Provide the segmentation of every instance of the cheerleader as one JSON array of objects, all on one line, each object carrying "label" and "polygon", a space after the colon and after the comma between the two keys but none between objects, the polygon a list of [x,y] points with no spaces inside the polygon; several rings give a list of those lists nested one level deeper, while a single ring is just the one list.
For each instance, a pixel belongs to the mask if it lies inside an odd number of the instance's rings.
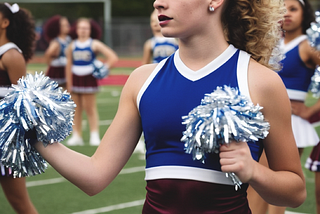
[{"label": "cheerleader", "polygon": [[178,49],[178,43],[177,39],[173,38],[164,37],[161,32],[161,28],[158,21],[157,14],[156,10],[154,10],[151,15],[150,18],[150,26],[152,30],[153,36],[153,37],[147,40],[144,45],[144,50],[143,55],[142,64],[154,63],[158,63],[172,54]]},{"label": "cheerleader", "polygon": [[[293,132],[298,149],[300,158],[305,147],[315,146],[319,142],[319,138],[314,128],[309,121],[312,117],[320,111],[320,100],[312,106],[306,106],[305,101],[310,83],[316,67],[320,62],[319,53],[312,48],[309,43],[307,38],[306,31],[310,27],[310,23],[315,20],[314,13],[308,0],[285,0],[286,11],[282,27],[285,32],[284,37],[280,42],[280,49],[284,54],[284,58],[281,62],[283,66],[281,70],[278,73],[285,85],[291,102],[292,115],[291,116]],[[253,213],[261,214],[266,212],[267,207],[264,202],[256,202],[253,196],[251,202]],[[280,207],[268,206],[268,214],[284,214],[286,207]],[[267,165],[266,159],[263,155],[261,162],[262,164]],[[251,190],[249,195],[251,199]]]},{"label": "cheerleader", "polygon": [[[0,98],[3,98],[10,90],[11,84],[16,84],[19,78],[26,75],[26,62],[33,56],[33,46],[35,39],[34,22],[30,13],[16,4],[11,5],[7,3],[1,3],[0,6],[0,64]],[[25,178],[13,178],[10,168],[5,167],[0,163],[0,182],[7,199],[15,211],[20,214],[36,214],[38,213],[30,199],[27,191]]]},{"label": "cheerleader", "polygon": [[61,86],[65,87],[66,82],[65,73],[65,67],[66,63],[65,50],[71,41],[71,37],[68,35],[70,30],[70,26],[69,22],[67,18],[59,15],[57,15],[50,18],[46,23],[44,27],[44,33],[45,39],[49,42],[49,46],[45,52],[45,56],[46,62],[49,66],[46,74],[53,80],[57,82]]},{"label": "cheerleader", "polygon": [[82,132],[82,111],[85,111],[88,117],[90,129],[90,145],[96,146],[100,144],[98,120],[98,113],[96,105],[96,94],[98,91],[98,80],[92,75],[93,71],[93,67],[92,65],[98,54],[102,54],[106,57],[105,66],[109,69],[117,62],[118,58],[116,53],[111,49],[100,41],[98,39],[101,35],[101,31],[96,23],[85,18],[82,18],[77,21],[75,31],[72,35],[76,35],[76,39],[69,45],[66,51],[67,61],[66,71],[67,85],[67,89],[71,94],[76,106],[74,121],[73,132],[71,138],[67,141],[67,145],[72,146],[79,145],[83,145]]},{"label": "cheerleader", "polygon": [[[251,185],[265,200],[274,205],[296,207],[301,205],[306,197],[305,182],[291,126],[291,111],[289,99],[280,76],[270,69],[268,64],[272,49],[278,41],[280,30],[279,22],[284,12],[283,1],[275,0],[256,1],[248,0],[155,0],[154,5],[157,11],[161,31],[164,36],[178,38],[180,48],[172,55],[158,64],[143,65],[132,72],[122,91],[118,110],[114,119],[93,156],[89,157],[73,151],[61,144],[56,143],[45,147],[40,143],[36,143],[36,148],[55,169],[89,195],[94,195],[106,188],[123,168],[130,157],[143,131],[146,145],[146,198],[142,213],[146,214],[167,213],[179,213],[251,214],[246,195],[247,186]],[[181,119],[200,103],[205,94],[210,93],[219,86],[225,85],[237,88],[255,104],[263,106],[263,113],[270,126],[269,134],[265,139],[255,142],[230,142],[229,146],[221,145],[219,154],[213,153],[208,154],[205,162],[194,161],[191,154],[185,153],[184,144],[181,140],[185,128]],[[243,183],[241,190],[235,191],[232,181],[225,176],[226,172],[234,172]],[[263,147],[266,151],[270,168],[263,166],[257,162]]]}]

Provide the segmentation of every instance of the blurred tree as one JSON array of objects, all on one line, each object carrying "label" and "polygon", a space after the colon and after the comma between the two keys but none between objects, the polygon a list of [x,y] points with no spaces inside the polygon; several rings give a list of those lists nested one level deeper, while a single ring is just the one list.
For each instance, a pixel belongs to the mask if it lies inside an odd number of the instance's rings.
[{"label": "blurred tree", "polygon": [[72,20],[74,20],[80,17],[89,17],[94,19],[97,20],[101,19],[103,16],[103,3],[93,3],[87,2],[89,3],[19,3],[20,6],[29,10],[30,10],[35,19],[40,19],[45,20],[50,17],[57,14],[68,17]]},{"label": "blurred tree", "polygon": [[129,0],[131,1],[125,0],[115,0],[113,1],[112,2],[112,16],[115,17],[149,17],[153,9],[153,4],[154,0]]},{"label": "blurred tree", "polygon": [[[99,2],[91,2],[88,0],[88,2],[72,3],[19,3],[20,6],[26,8],[31,11],[31,12],[36,19],[46,19],[54,15],[58,14],[69,17],[69,18],[74,20],[80,17],[90,17],[96,20],[102,19],[104,11],[103,3]],[[130,0],[132,1],[124,0],[113,0],[112,3],[112,17],[149,17],[149,16],[153,9],[153,4],[154,0]]]}]

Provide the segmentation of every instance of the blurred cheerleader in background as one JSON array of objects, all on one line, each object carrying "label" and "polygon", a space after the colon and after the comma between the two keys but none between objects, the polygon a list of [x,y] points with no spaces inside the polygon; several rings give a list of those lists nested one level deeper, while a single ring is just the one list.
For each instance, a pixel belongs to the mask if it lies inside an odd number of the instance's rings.
[{"label": "blurred cheerleader in background", "polygon": [[69,36],[70,26],[69,22],[67,18],[59,15],[57,15],[50,18],[46,23],[44,27],[44,35],[47,42],[49,42],[49,46],[45,53],[45,58],[46,62],[49,66],[46,74],[53,80],[57,82],[61,86],[65,88],[66,86],[65,69],[66,63],[65,50],[71,41],[71,37]]},{"label": "blurred cheerleader in background", "polygon": [[82,137],[82,112],[85,111],[88,117],[90,129],[90,145],[96,146],[100,144],[99,127],[98,123],[99,119],[96,104],[96,94],[99,90],[98,85],[98,80],[92,75],[93,71],[93,67],[92,65],[98,54],[102,54],[106,58],[104,64],[109,70],[117,62],[118,58],[117,54],[114,51],[99,40],[101,36],[101,30],[98,24],[92,20],[84,18],[82,18],[77,21],[75,26],[71,32],[71,36],[75,39],[68,47],[66,51],[67,61],[66,71],[67,85],[67,89],[71,94],[76,106],[76,110],[74,120],[73,132],[71,138],[67,141],[67,145],[71,146],[84,144]]},{"label": "blurred cheerleader in background", "polygon": [[168,57],[174,53],[178,48],[178,40],[174,38],[172,38],[164,37],[161,32],[161,29],[157,15],[157,11],[155,10],[151,13],[150,20],[150,25],[153,35],[153,37],[147,40],[144,45],[142,64],[157,63]]},{"label": "blurred cheerleader in background", "polygon": [[[315,21],[315,16],[311,6],[308,0],[284,0],[286,10],[282,27],[284,31],[284,37],[280,42],[280,49],[285,56],[282,62],[283,67],[279,74],[285,85],[291,102],[292,117],[292,127],[295,139],[298,149],[300,158],[305,147],[315,146],[319,142],[319,138],[314,128],[310,123],[309,120],[320,111],[320,100],[311,106],[306,106],[305,102],[312,77],[315,71],[316,66],[320,64],[319,52],[312,48],[309,43],[306,31],[310,26],[311,22]],[[265,214],[268,209],[268,214],[284,214],[286,207],[276,207],[271,205],[267,205],[256,193],[249,188],[248,195],[250,204],[253,214]],[[263,154],[260,161],[263,165],[268,165],[265,155]],[[318,190],[320,186],[316,184]]]}]

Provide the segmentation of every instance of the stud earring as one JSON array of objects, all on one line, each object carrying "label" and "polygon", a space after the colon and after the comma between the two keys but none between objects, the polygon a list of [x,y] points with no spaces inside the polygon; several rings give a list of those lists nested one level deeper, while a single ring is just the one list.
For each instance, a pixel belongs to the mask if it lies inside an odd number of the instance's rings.
[{"label": "stud earring", "polygon": [[209,6],[209,11],[212,12],[216,9],[212,6]]}]

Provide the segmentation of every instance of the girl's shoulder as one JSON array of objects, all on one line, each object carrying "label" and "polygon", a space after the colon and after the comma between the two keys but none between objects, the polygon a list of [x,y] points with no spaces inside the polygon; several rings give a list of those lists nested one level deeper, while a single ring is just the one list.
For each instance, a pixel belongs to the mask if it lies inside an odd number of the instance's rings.
[{"label": "girl's shoulder", "polygon": [[266,102],[270,102],[267,100],[271,100],[272,97],[280,91],[285,91],[285,88],[283,82],[278,74],[274,71],[264,66],[252,59],[251,59],[249,64],[248,73],[248,80],[250,95],[251,96],[254,103],[258,103],[261,105],[265,105]]},{"label": "girl's shoulder", "polygon": [[135,69],[130,75],[126,83],[126,87],[129,88],[135,98],[137,97],[140,90],[149,77],[155,69],[156,68],[158,64],[145,64],[147,65],[143,65]]},{"label": "girl's shoulder", "polygon": [[107,45],[101,41],[97,39],[92,39],[91,46],[92,50],[95,51],[99,50],[101,47],[106,47]]},{"label": "girl's shoulder", "polygon": [[14,49],[21,53],[22,53],[21,49],[15,44],[11,42],[9,42],[1,46],[0,47],[0,56],[12,49]]}]

